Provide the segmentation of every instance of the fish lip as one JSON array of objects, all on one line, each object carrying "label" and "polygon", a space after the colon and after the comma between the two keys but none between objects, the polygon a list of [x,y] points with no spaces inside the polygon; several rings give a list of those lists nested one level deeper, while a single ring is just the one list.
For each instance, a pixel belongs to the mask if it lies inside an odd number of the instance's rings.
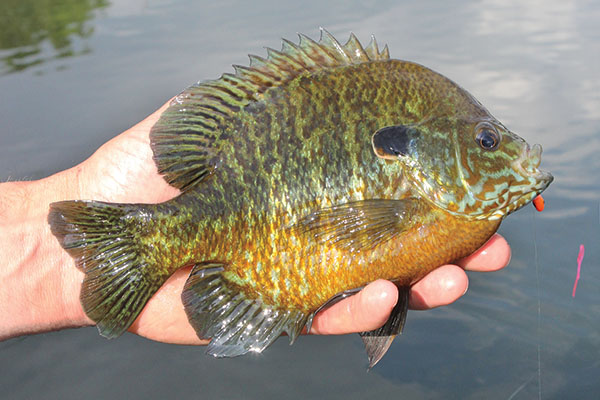
[{"label": "fish lip", "polygon": [[536,186],[535,190],[538,195],[542,193],[553,181],[554,179],[553,175],[546,171],[542,170],[537,170],[537,174],[533,177],[540,183]]},{"label": "fish lip", "polygon": [[531,183],[530,190],[530,194],[524,197],[531,200],[536,196],[540,194],[553,182],[554,178],[549,172],[539,169],[541,162],[542,146],[538,144],[531,146],[525,144],[522,149],[521,153],[517,159],[513,163],[513,167],[523,178],[527,177]]},{"label": "fish lip", "polygon": [[537,196],[547,189],[549,185],[553,182],[554,178],[552,174],[546,171],[542,170],[536,169],[535,173],[530,175],[537,182],[533,185],[532,190]]},{"label": "fish lip", "polygon": [[530,148],[528,145],[527,148],[528,157],[530,161],[532,166],[537,169],[541,163],[542,146],[539,144],[535,144]]},{"label": "fish lip", "polygon": [[542,147],[540,144],[535,144],[531,147],[527,143],[523,148],[518,158],[514,162],[514,167],[524,176],[529,176],[541,181],[546,181],[550,178],[550,183],[553,178],[551,174],[545,171],[538,169],[541,163]]}]

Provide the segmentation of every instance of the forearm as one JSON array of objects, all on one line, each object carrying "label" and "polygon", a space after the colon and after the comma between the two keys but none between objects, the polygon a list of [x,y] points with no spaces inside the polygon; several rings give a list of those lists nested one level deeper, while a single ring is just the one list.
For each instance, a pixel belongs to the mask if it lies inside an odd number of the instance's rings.
[{"label": "forearm", "polygon": [[83,274],[75,268],[73,260],[60,246],[50,231],[47,221],[48,207],[51,202],[78,197],[77,170],[72,169],[38,181],[0,183],[0,340],[28,333],[37,333],[61,328],[87,325],[92,323],[85,315],[78,301],[79,287]]}]

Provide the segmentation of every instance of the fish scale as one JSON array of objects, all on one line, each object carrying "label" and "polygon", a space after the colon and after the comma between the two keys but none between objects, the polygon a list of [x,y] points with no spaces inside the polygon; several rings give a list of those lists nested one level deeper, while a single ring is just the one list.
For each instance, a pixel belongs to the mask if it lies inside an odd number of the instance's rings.
[{"label": "fish scale", "polygon": [[476,99],[449,79],[417,63],[390,59],[387,47],[380,51],[374,38],[364,49],[353,34],[343,46],[324,30],[318,43],[301,34],[299,45],[284,40],[281,51],[267,49],[268,58],[250,56],[250,67],[234,66],[236,74],[224,74],[220,79],[195,84],[177,96],[150,132],[156,167],[169,183],[183,191],[178,197],[158,205],[68,201],[51,205],[50,228],[86,275],[82,288],[82,306],[104,336],[117,337],[129,327],[148,300],[179,267],[193,265],[181,297],[189,320],[200,338],[211,339],[207,353],[220,357],[261,351],[285,331],[293,342],[304,327],[309,328],[314,314],[377,279],[393,280],[400,290],[399,300],[386,324],[373,332],[361,332],[372,367],[384,354],[405,323],[410,285],[437,267],[471,254],[489,239],[505,216],[529,202],[552,182],[552,176],[538,169],[541,148],[531,147],[496,120]]}]

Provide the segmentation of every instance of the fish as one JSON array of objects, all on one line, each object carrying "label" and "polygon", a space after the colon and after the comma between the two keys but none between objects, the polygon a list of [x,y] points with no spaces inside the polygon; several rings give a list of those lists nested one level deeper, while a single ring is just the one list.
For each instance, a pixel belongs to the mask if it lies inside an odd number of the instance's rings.
[{"label": "fish", "polygon": [[388,279],[397,285],[400,297],[388,320],[377,330],[361,333],[371,368],[381,359],[405,324],[411,285],[436,268],[471,254],[492,236],[506,216],[529,203],[552,183],[553,175],[540,169],[542,147],[538,144],[531,146],[493,117],[479,101],[453,81],[420,64],[390,58],[387,44],[381,50],[374,36],[365,48],[353,33],[344,45],[324,29],[318,42],[300,33],[298,44],[284,39],[281,50],[267,49],[267,58],[250,54],[250,66],[234,65],[234,72],[194,84],[174,98],[149,133],[154,160],[164,179],[182,193],[161,204],[120,204],[90,200],[63,201],[51,204],[48,220],[54,235],[84,273],[80,301],[103,337],[116,338],[128,329],[151,297],[175,271],[193,265],[181,297],[189,321],[201,339],[211,339],[206,352],[218,358],[262,351],[285,332],[293,343],[305,327],[309,331],[315,313],[356,292],[373,280]]}]

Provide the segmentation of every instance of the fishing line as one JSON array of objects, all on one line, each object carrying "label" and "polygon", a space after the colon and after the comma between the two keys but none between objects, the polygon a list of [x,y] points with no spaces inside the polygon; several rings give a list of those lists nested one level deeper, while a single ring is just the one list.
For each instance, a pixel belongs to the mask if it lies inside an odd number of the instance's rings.
[{"label": "fishing line", "polygon": [[532,210],[531,217],[532,215],[532,227],[534,250],[534,260],[536,271],[537,308],[537,352],[538,374],[538,396],[539,400],[543,399],[542,398],[542,392],[541,369],[541,308],[540,285],[539,262],[538,257],[537,242],[536,238],[535,215],[535,211]]},{"label": "fishing line", "polygon": [[531,377],[517,388],[507,399],[507,400],[511,400],[515,398],[515,396],[519,393],[535,378],[536,374],[534,373]]}]

